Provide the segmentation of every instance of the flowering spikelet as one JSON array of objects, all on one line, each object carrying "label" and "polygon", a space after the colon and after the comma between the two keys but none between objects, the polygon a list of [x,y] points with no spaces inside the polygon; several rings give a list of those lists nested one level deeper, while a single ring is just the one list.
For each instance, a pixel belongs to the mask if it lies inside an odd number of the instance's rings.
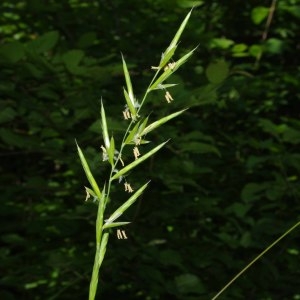
[{"label": "flowering spikelet", "polygon": [[107,151],[103,145],[102,144],[100,148],[102,149],[102,159],[103,161],[107,161],[109,158],[107,152]]}]

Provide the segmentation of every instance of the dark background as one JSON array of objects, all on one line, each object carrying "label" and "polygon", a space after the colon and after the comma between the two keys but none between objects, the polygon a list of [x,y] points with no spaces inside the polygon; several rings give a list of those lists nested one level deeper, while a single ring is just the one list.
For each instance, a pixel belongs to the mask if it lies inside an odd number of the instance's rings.
[{"label": "dark background", "polygon": [[[118,240],[113,231],[101,272],[98,299],[211,299],[235,274],[278,237],[299,220],[300,122],[299,60],[300,4],[295,0],[265,1],[189,1],[161,0],[129,1],[29,0],[25,1],[3,0],[0,5],[0,147],[1,171],[0,212],[1,236],[0,265],[1,271],[0,300],[27,299],[86,299],[94,256],[94,228],[96,205],[84,202],[87,182],[76,152],[75,137],[83,149],[101,186],[107,169],[101,159],[100,99],[103,99],[111,132],[117,140],[126,124],[122,117],[124,102],[122,88],[124,84],[120,51],[124,54],[130,70],[136,96],[141,96],[152,76],[150,66],[157,65],[161,54],[169,44],[179,25],[191,7],[195,7],[175,55],[177,59],[199,44],[194,56],[168,81],[180,84],[170,91],[176,101],[167,106],[161,93],[150,96],[146,109],[153,120],[189,106],[189,111],[150,134],[154,145],[171,138],[165,148],[130,174],[130,182],[136,187],[151,179],[150,186],[137,203],[127,212],[124,220],[133,221],[125,230],[129,240]],[[299,280],[299,232],[295,231],[282,241],[233,284],[219,299],[300,299]],[[270,8],[273,4],[275,10],[266,30]],[[114,203],[117,207],[124,199],[116,198]]]}]

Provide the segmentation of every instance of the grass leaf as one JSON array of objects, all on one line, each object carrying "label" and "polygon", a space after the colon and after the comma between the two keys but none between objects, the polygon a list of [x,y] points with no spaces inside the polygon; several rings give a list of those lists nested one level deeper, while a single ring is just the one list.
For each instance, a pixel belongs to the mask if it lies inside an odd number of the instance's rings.
[{"label": "grass leaf", "polygon": [[126,173],[148,158],[151,156],[163,147],[167,142],[168,141],[164,142],[159,145],[145,154],[128,165],[119,171],[113,176],[112,175],[111,181],[118,178]]},{"label": "grass leaf", "polygon": [[173,69],[174,72],[189,59],[189,58],[198,47],[198,46],[196,47],[182,57],[177,61],[176,61],[175,65]]},{"label": "grass leaf", "polygon": [[187,15],[184,20],[181,24],[173,39],[170,44],[166,50],[163,54],[159,65],[160,68],[164,67],[172,57],[174,54],[177,47],[178,42],[181,35],[190,17],[192,10],[187,14]]},{"label": "grass leaf", "polygon": [[81,162],[82,165],[85,172],[87,178],[93,190],[96,194],[99,200],[100,198],[101,200],[101,193],[99,188],[91,172],[88,164],[86,160],[82,151],[77,143],[76,141],[76,143],[78,152]]},{"label": "grass leaf", "polygon": [[132,223],[130,222],[111,222],[113,223],[104,224],[103,226],[103,230],[106,229],[114,227],[118,227],[126,225]]},{"label": "grass leaf", "polygon": [[167,50],[162,54],[161,59],[159,66],[159,68],[162,68],[167,64],[174,54],[176,50],[177,46],[176,44],[175,46],[169,49],[168,47]]},{"label": "grass leaf", "polygon": [[110,219],[106,220],[106,225],[112,224],[112,222],[122,215],[137,199],[146,188],[148,186],[149,182],[148,182],[145,184],[140,188],[124,203],[117,209],[115,211],[109,218]]},{"label": "grass leaf", "polygon": [[184,110],[179,111],[162,118],[161,119],[156,121],[149,125],[141,132],[140,136],[146,135],[148,133],[158,127],[170,120],[176,117],[188,109],[184,109]]},{"label": "grass leaf", "polygon": [[136,116],[136,110],[134,106],[134,99],[131,99],[128,93],[124,87],[124,96],[128,107],[133,117]]},{"label": "grass leaf", "polygon": [[113,137],[112,137],[110,141],[110,145],[108,149],[107,148],[107,152],[109,159],[109,163],[110,161],[111,166],[114,166],[114,159],[115,149],[115,145]]},{"label": "grass leaf", "polygon": [[166,48],[168,49],[166,50],[171,49],[176,46],[183,31],[191,15],[192,10],[190,10],[190,11],[187,15],[184,20],[181,24],[173,39],[170,44],[168,48]]},{"label": "grass leaf", "polygon": [[109,136],[108,133],[106,117],[104,108],[103,103],[101,100],[101,114],[102,128],[102,132],[105,146],[106,150],[108,150],[110,146]]},{"label": "grass leaf", "polygon": [[176,61],[174,66],[171,70],[171,68],[169,68],[165,71],[161,75],[150,87],[148,90],[148,92],[155,89],[159,89],[162,87],[158,86],[163,82],[174,72],[183,64],[184,64],[197,48],[197,47],[195,48],[186,54],[181,58],[177,61]]},{"label": "grass leaf", "polygon": [[130,77],[126,63],[124,58],[122,54],[123,70],[124,73],[127,89],[129,97],[133,104],[134,104],[134,97],[132,85]]},{"label": "grass leaf", "polygon": [[140,123],[140,121],[138,121],[128,135],[124,142],[124,144],[130,144],[134,139],[134,138],[138,131]]}]

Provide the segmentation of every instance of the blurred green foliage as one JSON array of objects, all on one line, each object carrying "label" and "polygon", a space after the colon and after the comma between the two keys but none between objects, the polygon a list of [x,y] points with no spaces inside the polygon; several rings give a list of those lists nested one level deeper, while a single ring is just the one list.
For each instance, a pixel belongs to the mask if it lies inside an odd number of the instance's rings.
[{"label": "blurred green foliage", "polygon": [[[83,148],[99,181],[106,170],[101,160],[100,101],[102,97],[115,139],[123,128],[122,109],[125,103],[122,94],[124,84],[120,51],[125,55],[137,95],[145,89],[151,73],[150,66],[156,65],[187,10],[195,6],[191,20],[182,38],[181,51],[188,51],[200,44],[193,57],[171,81],[179,84],[171,93],[176,100],[168,107],[159,91],[147,104],[153,120],[183,107],[191,107],[186,113],[159,129],[153,138],[157,143],[172,138],[164,150],[142,166],[129,178],[137,187],[146,179],[151,179],[151,186],[128,216],[133,222],[127,229],[128,241],[112,239],[103,267],[99,297],[114,299],[209,299],[255,256],[299,219],[300,123],[299,118],[300,82],[299,55],[300,6],[297,0],[278,0],[268,31],[265,26],[270,12],[271,1],[208,1],[171,0],[123,1],[67,1],[5,0],[0,2],[0,67],[0,79],[1,237],[0,263],[1,267],[0,296],[1,300],[24,299],[86,299],[93,260],[95,205],[84,202],[84,187],[86,183],[76,151],[75,137]],[[233,285],[220,299],[299,299],[299,236],[294,233],[277,246]],[[115,208],[125,199],[115,198]],[[117,184],[114,188],[116,194],[123,188]],[[268,36],[262,39],[263,31]]]}]

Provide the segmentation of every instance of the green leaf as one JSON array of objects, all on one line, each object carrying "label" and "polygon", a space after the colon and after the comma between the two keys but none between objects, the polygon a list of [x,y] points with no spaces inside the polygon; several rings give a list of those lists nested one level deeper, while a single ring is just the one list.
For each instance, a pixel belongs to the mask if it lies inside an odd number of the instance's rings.
[{"label": "green leaf", "polygon": [[251,18],[254,24],[258,25],[259,24],[265,19],[266,19],[269,13],[270,9],[267,7],[260,6],[253,8],[251,14]]},{"label": "green leaf", "polygon": [[215,38],[213,39],[212,40],[210,46],[212,48],[227,49],[236,43],[232,40],[225,38]]},{"label": "green leaf", "polygon": [[106,194],[106,184],[104,184],[104,186],[102,190],[101,198],[99,198],[98,205],[97,215],[96,224],[96,240],[97,246],[100,242],[101,234],[103,223],[103,217],[106,205],[108,198]]},{"label": "green leaf", "polygon": [[153,89],[158,90],[163,90],[168,88],[173,87],[179,84],[161,84],[159,85],[155,88]]},{"label": "green leaf", "polygon": [[38,38],[34,40],[29,42],[28,45],[29,48],[37,53],[43,53],[48,51],[52,49],[57,43],[59,39],[59,35],[58,31],[52,31],[47,33],[46,33],[41,36],[37,37]]},{"label": "green leaf", "polygon": [[16,133],[10,129],[7,128],[3,126],[0,129],[0,142],[1,140],[5,143],[11,147],[11,146],[15,146],[20,148],[27,149],[39,147],[39,141],[36,136],[32,135]]},{"label": "green leaf", "polygon": [[161,75],[151,86],[148,90],[148,92],[155,89],[159,88],[160,89],[159,85],[164,81],[174,72],[183,64],[184,64],[197,48],[197,47],[195,48],[186,54],[176,62],[175,63],[174,68],[171,69],[169,68],[165,71]]},{"label": "green leaf", "polygon": [[219,60],[210,64],[209,65],[206,70],[206,75],[209,81],[214,84],[218,84],[220,83],[228,76],[229,72],[229,67],[227,62],[223,60]]},{"label": "green leaf", "polygon": [[245,52],[247,50],[248,46],[246,44],[242,43],[238,44],[237,44],[233,46],[231,51],[234,53],[238,53]]},{"label": "green leaf", "polygon": [[105,233],[104,233],[102,238],[100,247],[99,256],[99,260],[98,264],[99,266],[101,265],[105,255],[108,241],[109,235],[109,233],[107,232]]},{"label": "green leaf", "polygon": [[94,43],[95,45],[95,41],[97,41],[97,33],[93,31],[89,32],[87,32],[80,36],[78,41],[77,44],[78,48],[86,48],[91,47]]},{"label": "green leaf", "polygon": [[249,50],[249,54],[254,57],[257,57],[262,54],[263,50],[263,47],[261,45],[257,45],[255,44],[251,46],[250,46]]},{"label": "green leaf", "polygon": [[125,88],[124,89],[124,96],[129,109],[133,117],[136,116],[136,110],[134,106],[134,102],[131,101],[133,100],[131,100],[129,95]]},{"label": "green leaf", "polygon": [[118,227],[130,224],[132,222],[111,222],[113,223],[104,224],[103,226],[103,230],[106,229],[116,227]]},{"label": "green leaf", "polygon": [[139,126],[138,134],[141,135],[141,131],[142,133],[143,131],[146,126],[148,122],[148,117],[146,117],[141,125],[142,126]]},{"label": "green leaf", "polygon": [[145,135],[153,130],[158,127],[162,125],[168,121],[176,117],[181,114],[188,109],[182,109],[184,110],[179,111],[162,118],[159,120],[154,122],[146,127],[139,135],[141,136]]},{"label": "green leaf", "polygon": [[178,7],[179,6],[183,8],[189,8],[198,6],[203,5],[205,1],[197,0],[199,1],[193,0],[177,0]]},{"label": "green leaf", "polygon": [[[280,10],[286,11],[287,12],[291,14],[292,16],[297,18],[300,19],[300,5],[298,5],[284,4],[284,1],[283,3],[279,3],[281,4],[280,6]],[[295,2],[296,4],[296,1]]]},{"label": "green leaf", "polygon": [[96,194],[99,199],[101,199],[101,193],[99,188],[91,172],[88,164],[86,160],[82,151],[77,143],[78,142],[76,142],[78,153],[84,170],[87,178],[93,190]]},{"label": "green leaf", "polygon": [[162,143],[153,149],[142,156],[125,167],[116,173],[111,179],[111,181],[118,178],[126,173],[138,165],[145,160],[151,156],[163,147],[167,142],[167,141]]},{"label": "green leaf", "polygon": [[159,85],[169,77],[173,72],[173,70],[169,69],[167,69],[167,70],[163,72],[157,80],[152,84],[148,90],[148,92],[152,90],[157,89],[158,85]]},{"label": "green leaf", "polygon": [[173,56],[177,48],[177,45],[175,46],[167,52],[168,48],[165,53],[162,54],[161,60],[159,66],[159,68],[163,68],[169,61]]},{"label": "green leaf", "polygon": [[264,50],[269,53],[274,54],[279,54],[283,52],[284,46],[286,42],[283,40],[275,38],[271,38],[267,40],[264,46]]},{"label": "green leaf", "polygon": [[118,218],[132,205],[142,193],[146,188],[148,186],[149,182],[148,182],[145,184],[140,188],[124,203],[112,214],[106,222],[105,225],[108,225]]},{"label": "green leaf", "polygon": [[270,134],[275,137],[275,138],[280,139],[279,135],[280,133],[279,127],[271,121],[269,119],[265,119],[261,118],[258,123],[261,128],[262,126],[263,131],[264,131]]},{"label": "green leaf", "polygon": [[13,109],[10,107],[5,107],[4,109],[0,111],[0,124],[8,122],[13,120],[17,114],[17,112]]},{"label": "green leaf", "polygon": [[177,61],[176,61],[175,65],[173,69],[173,73],[174,72],[178,69],[179,69],[179,67],[185,63],[190,57],[198,47],[198,46],[196,47],[182,57]]},{"label": "green leaf", "polygon": [[165,65],[166,65],[173,55],[175,51],[180,37],[190,17],[192,10],[187,14],[187,15],[184,20],[181,24],[173,39],[168,47],[164,53],[163,53],[159,66],[161,68]]},{"label": "green leaf", "polygon": [[107,151],[110,147],[110,142],[108,133],[106,117],[104,108],[103,103],[101,100],[101,115],[102,133],[105,147]]},{"label": "green leaf", "polygon": [[128,144],[132,142],[134,138],[138,131],[140,123],[140,121],[138,121],[128,135],[124,142],[124,144]]},{"label": "green leaf", "polygon": [[1,60],[4,60],[5,62],[14,63],[12,64],[16,63],[25,57],[25,51],[23,45],[19,42],[12,42],[0,46],[0,55],[4,57],[1,57]]},{"label": "green leaf", "polygon": [[122,54],[122,56],[123,70],[125,78],[127,88],[129,95],[133,96],[133,92],[132,85],[130,77],[126,63],[125,59],[124,58]]},{"label": "green leaf", "polygon": [[190,293],[192,293],[198,295],[204,293],[206,290],[204,285],[201,280],[197,276],[192,274],[187,273],[177,276],[175,279],[175,283],[178,290],[180,294],[186,295]]},{"label": "green leaf", "polygon": [[113,137],[112,137],[110,141],[110,145],[108,149],[107,148],[107,152],[109,159],[109,161],[112,167],[114,166],[114,159],[115,149],[115,145]]},{"label": "green leaf", "polygon": [[128,94],[131,101],[134,106],[135,100],[134,102],[134,97],[132,85],[129,72],[128,73],[128,69],[124,58],[122,54],[123,70],[124,74],[127,88]]},{"label": "green leaf", "polygon": [[264,192],[267,188],[267,184],[265,183],[249,183],[245,185],[241,193],[241,197],[243,201],[244,201],[247,203],[257,200],[258,200],[263,196]]},{"label": "green leaf", "polygon": [[84,69],[81,67],[79,65],[83,58],[85,54],[82,50],[78,50],[74,49],[76,50],[71,50],[67,52],[62,56],[62,60],[64,63],[69,72],[73,74],[81,74]]},{"label": "green leaf", "polygon": [[[140,125],[141,121],[138,122],[130,132],[125,141],[124,144],[136,144],[135,139],[135,137],[141,137],[141,134],[147,124],[148,120],[148,117],[146,117]],[[144,141],[140,141],[141,144],[146,142]]]},{"label": "green leaf", "polygon": [[[300,143],[300,130],[297,130],[291,127],[287,126],[286,126],[282,134],[282,139],[283,141],[288,143],[295,144],[295,145]],[[283,123],[282,125],[284,125]]]}]

